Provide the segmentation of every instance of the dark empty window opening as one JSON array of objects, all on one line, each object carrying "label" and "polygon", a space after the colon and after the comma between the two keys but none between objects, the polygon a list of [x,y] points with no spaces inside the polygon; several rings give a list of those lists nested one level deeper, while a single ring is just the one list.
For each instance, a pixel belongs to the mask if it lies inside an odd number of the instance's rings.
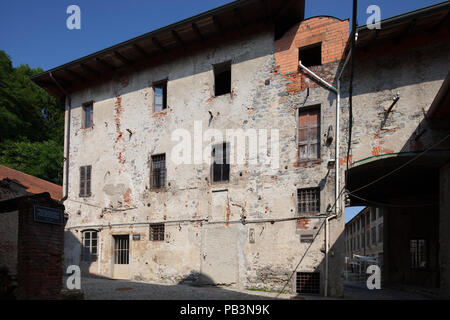
[{"label": "dark empty window opening", "polygon": [[161,81],[153,84],[154,94],[154,111],[157,112],[161,112],[161,111],[166,109],[167,107],[167,81],[165,80],[166,81]]},{"label": "dark empty window opening", "polygon": [[150,240],[153,241],[164,241],[165,225],[163,224],[151,224],[150,227]]},{"label": "dark empty window opening", "polygon": [[218,96],[226,94],[231,93],[231,60],[220,64],[214,65],[214,78],[215,92],[215,96]]},{"label": "dark empty window opening", "polygon": [[229,154],[229,146],[227,143],[224,143],[213,146],[212,152],[213,162],[212,172],[213,178],[213,182],[229,181],[230,163],[229,159],[230,155]]},{"label": "dark empty window opening", "polygon": [[298,211],[298,215],[305,215],[316,214],[320,212],[320,188],[307,188],[303,189],[297,189]]},{"label": "dark empty window opening", "polygon": [[151,188],[154,189],[160,189],[164,187],[166,182],[166,167],[165,154],[162,154],[158,155],[153,155],[151,158]]},{"label": "dark empty window opening", "polygon": [[79,196],[82,197],[90,197],[91,195],[91,174],[92,168],[89,164],[89,166],[81,166],[80,169],[80,191]]},{"label": "dark empty window opening", "polygon": [[91,102],[83,104],[83,128],[89,128],[93,126],[93,104],[94,103]]},{"label": "dark empty window opening", "polygon": [[318,272],[297,272],[296,275],[296,290],[297,294],[320,294],[320,273]]},{"label": "dark empty window opening", "polygon": [[321,47],[321,43],[317,43],[319,44],[316,44],[299,48],[299,61],[306,67],[321,65],[322,64]]},{"label": "dark empty window opening", "polygon": [[129,264],[129,236],[127,235],[116,235],[118,236],[114,236],[114,263],[117,264]]},{"label": "dark empty window opening", "polygon": [[82,261],[87,262],[92,262],[97,260],[97,256],[98,252],[97,253],[98,242],[97,244],[98,238],[98,232],[96,231],[84,231],[83,234],[82,260]]}]

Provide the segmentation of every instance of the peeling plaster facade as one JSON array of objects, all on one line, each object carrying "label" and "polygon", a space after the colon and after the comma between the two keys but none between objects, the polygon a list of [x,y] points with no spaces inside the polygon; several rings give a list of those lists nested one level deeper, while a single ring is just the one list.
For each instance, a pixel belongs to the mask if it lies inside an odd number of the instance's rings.
[{"label": "peeling plaster facade", "polygon": [[[318,40],[323,42],[322,53],[323,65],[311,68],[332,83],[348,36],[348,22],[328,17],[318,17],[301,22],[276,41],[270,29],[214,47],[205,47],[203,51],[148,69],[126,75],[118,75],[114,80],[76,92],[71,96],[69,194],[64,204],[70,216],[66,226],[65,265],[81,264],[85,272],[104,276],[171,283],[186,281],[210,282],[244,288],[261,288],[280,290],[288,280],[285,290],[295,293],[295,276],[290,276],[304,254],[298,272],[320,272],[321,294],[324,290],[325,273],[324,260],[325,245],[324,218],[297,219],[297,188],[320,187],[320,213],[325,216],[328,206],[334,203],[334,169],[327,170],[328,159],[334,159],[334,141],[326,145],[328,127],[335,124],[336,95],[297,71],[298,47]],[[200,121],[204,129],[279,129],[279,169],[274,169],[269,165],[231,165],[228,183],[211,183],[211,168],[208,164],[176,165],[170,160],[173,147],[178,143],[171,140],[171,133],[179,127],[194,133],[194,121]],[[320,160],[298,163],[297,132],[297,108],[305,108],[320,104]],[[344,219],[342,211],[338,218],[330,220],[330,242],[328,295],[339,296],[343,294],[344,243],[343,239]],[[231,94],[214,97],[214,82],[213,65],[231,59]],[[150,156],[166,153],[167,182],[164,190],[150,190]],[[80,261],[83,230],[98,230],[98,260],[87,265]],[[113,235],[129,235],[129,264],[124,267],[114,264]],[[167,109],[159,113],[153,112],[153,82],[167,78]],[[80,166],[92,165],[91,197],[79,197]],[[93,100],[93,128],[82,129],[82,104]],[[165,223],[165,241],[149,241],[149,223]],[[304,234],[317,236],[312,244],[299,241]],[[140,240],[132,240],[135,234],[140,234]],[[327,32],[336,32],[328,39]]]}]

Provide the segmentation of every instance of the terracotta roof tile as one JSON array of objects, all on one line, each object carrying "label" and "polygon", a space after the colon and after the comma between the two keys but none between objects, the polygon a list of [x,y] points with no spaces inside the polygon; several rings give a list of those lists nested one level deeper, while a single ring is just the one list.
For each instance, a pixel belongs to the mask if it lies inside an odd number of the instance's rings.
[{"label": "terracotta roof tile", "polygon": [[27,174],[7,167],[0,164],[0,180],[7,178],[23,186],[27,189],[27,192],[35,194],[46,192],[50,194],[51,198],[55,200],[60,200],[62,197],[62,186],[47,181]]}]

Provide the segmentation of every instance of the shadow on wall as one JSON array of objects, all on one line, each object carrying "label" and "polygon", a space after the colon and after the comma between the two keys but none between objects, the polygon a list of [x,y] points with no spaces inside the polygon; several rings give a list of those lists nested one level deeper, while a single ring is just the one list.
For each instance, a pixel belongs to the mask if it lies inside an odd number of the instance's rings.
[{"label": "shadow on wall", "polygon": [[[323,241],[324,228],[322,225],[314,242],[305,244],[305,250],[296,257],[294,266],[289,273],[275,274],[269,270],[266,274],[260,274],[261,283],[250,285],[246,288],[255,294],[240,292],[236,289],[214,284],[213,278],[194,270],[175,284],[158,284],[141,281],[132,275],[131,278],[136,280],[113,279],[103,275],[95,274],[96,266],[96,261],[87,262],[80,259],[82,246],[80,242],[71,232],[67,231],[65,236],[66,248],[64,260],[64,272],[63,287],[67,289],[67,266],[72,265],[79,265],[82,271],[81,280],[81,288],[84,293],[85,299],[143,299],[234,299],[238,300],[259,299],[274,299],[279,292],[283,293],[282,298],[287,298],[286,294],[293,291],[290,296],[314,296],[319,297],[324,295],[325,273],[325,261],[324,257],[325,247]],[[329,248],[329,264],[328,297],[343,297],[343,281],[344,259],[343,240],[343,233],[340,233],[334,244]],[[320,246],[322,254],[316,254],[312,247]],[[275,282],[279,284],[275,289],[271,284]],[[317,267],[310,267],[310,263]],[[320,264],[316,263],[320,258]],[[297,270],[293,269],[298,265]],[[300,233],[298,239],[300,242]]]}]

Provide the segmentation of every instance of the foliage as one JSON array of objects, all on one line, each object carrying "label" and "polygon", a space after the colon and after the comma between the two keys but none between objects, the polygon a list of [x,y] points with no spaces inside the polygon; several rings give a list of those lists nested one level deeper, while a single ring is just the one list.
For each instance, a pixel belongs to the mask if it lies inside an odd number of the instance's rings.
[{"label": "foliage", "polygon": [[0,51],[0,164],[29,174],[58,184],[62,184],[62,171],[64,128],[64,106],[44,90],[30,80],[30,76],[43,72],[40,68],[32,69],[27,65],[21,65],[14,68],[10,59],[4,51]]}]

